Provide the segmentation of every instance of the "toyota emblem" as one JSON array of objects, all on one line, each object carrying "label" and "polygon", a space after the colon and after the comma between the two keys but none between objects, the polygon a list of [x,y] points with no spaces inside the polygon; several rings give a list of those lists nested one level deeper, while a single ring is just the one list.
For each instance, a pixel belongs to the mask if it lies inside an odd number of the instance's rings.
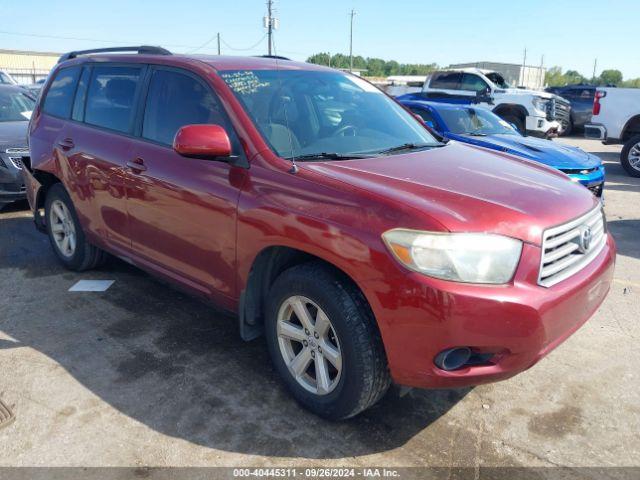
[{"label": "toyota emblem", "polygon": [[586,253],[590,247],[592,236],[591,228],[588,226],[586,226],[581,229],[579,242],[579,246],[582,253]]}]

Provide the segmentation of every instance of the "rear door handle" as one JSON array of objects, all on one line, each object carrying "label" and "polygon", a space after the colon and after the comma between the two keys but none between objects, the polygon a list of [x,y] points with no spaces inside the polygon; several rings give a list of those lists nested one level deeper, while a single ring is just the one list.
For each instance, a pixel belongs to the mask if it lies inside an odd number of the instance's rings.
[{"label": "rear door handle", "polygon": [[61,150],[67,151],[71,150],[75,145],[72,139],[70,138],[66,138],[58,142],[58,145],[63,149]]},{"label": "rear door handle", "polygon": [[139,158],[135,158],[134,160],[128,161],[126,162],[126,166],[131,169],[134,173],[139,173],[147,170],[147,168],[144,164],[144,163],[143,159]]}]

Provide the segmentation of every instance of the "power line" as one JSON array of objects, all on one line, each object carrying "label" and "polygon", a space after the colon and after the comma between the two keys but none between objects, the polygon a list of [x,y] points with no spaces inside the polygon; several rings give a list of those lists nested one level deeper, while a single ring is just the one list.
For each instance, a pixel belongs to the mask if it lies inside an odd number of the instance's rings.
[{"label": "power line", "polygon": [[[64,40],[81,41],[88,41],[104,43],[117,44],[129,43],[136,44],[145,43],[143,42],[127,41],[123,40],[115,41],[111,40],[91,38],[62,36],[27,33],[0,30],[0,34],[19,36]],[[187,48],[197,48],[192,45],[174,44],[164,44],[168,47]]]},{"label": "power line", "polygon": [[230,45],[222,39],[221,40],[221,41],[225,46],[231,50],[238,51],[246,51],[255,49],[267,36],[266,32],[255,44],[247,48],[235,48]]},{"label": "power line", "polygon": [[220,46],[220,41],[219,43],[220,37],[219,39],[220,35],[221,34],[217,33],[215,35],[198,47],[197,47],[192,50],[190,50],[186,53],[194,53],[210,44],[212,42],[217,38],[218,38],[218,52],[219,54]]}]

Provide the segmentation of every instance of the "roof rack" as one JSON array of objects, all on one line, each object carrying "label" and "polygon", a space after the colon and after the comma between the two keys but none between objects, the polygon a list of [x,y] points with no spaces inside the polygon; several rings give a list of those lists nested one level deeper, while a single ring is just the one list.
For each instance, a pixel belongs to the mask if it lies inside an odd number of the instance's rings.
[{"label": "roof rack", "polygon": [[139,54],[171,55],[171,52],[163,48],[156,46],[148,46],[145,45],[141,46],[112,47],[86,50],[72,51],[64,54],[59,58],[58,63],[67,60],[75,58],[81,55],[85,55],[97,53],[124,52],[135,52]]},{"label": "roof rack", "polygon": [[285,60],[289,61],[292,59],[283,56],[273,55],[258,55],[255,57],[264,58],[268,58],[280,60]]}]

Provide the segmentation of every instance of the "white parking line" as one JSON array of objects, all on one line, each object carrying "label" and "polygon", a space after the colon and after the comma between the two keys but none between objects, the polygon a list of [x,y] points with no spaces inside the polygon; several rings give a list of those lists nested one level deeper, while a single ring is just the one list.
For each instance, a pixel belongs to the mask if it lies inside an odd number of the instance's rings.
[{"label": "white parking line", "polygon": [[69,289],[70,292],[103,292],[107,290],[114,282],[114,280],[80,280]]}]

